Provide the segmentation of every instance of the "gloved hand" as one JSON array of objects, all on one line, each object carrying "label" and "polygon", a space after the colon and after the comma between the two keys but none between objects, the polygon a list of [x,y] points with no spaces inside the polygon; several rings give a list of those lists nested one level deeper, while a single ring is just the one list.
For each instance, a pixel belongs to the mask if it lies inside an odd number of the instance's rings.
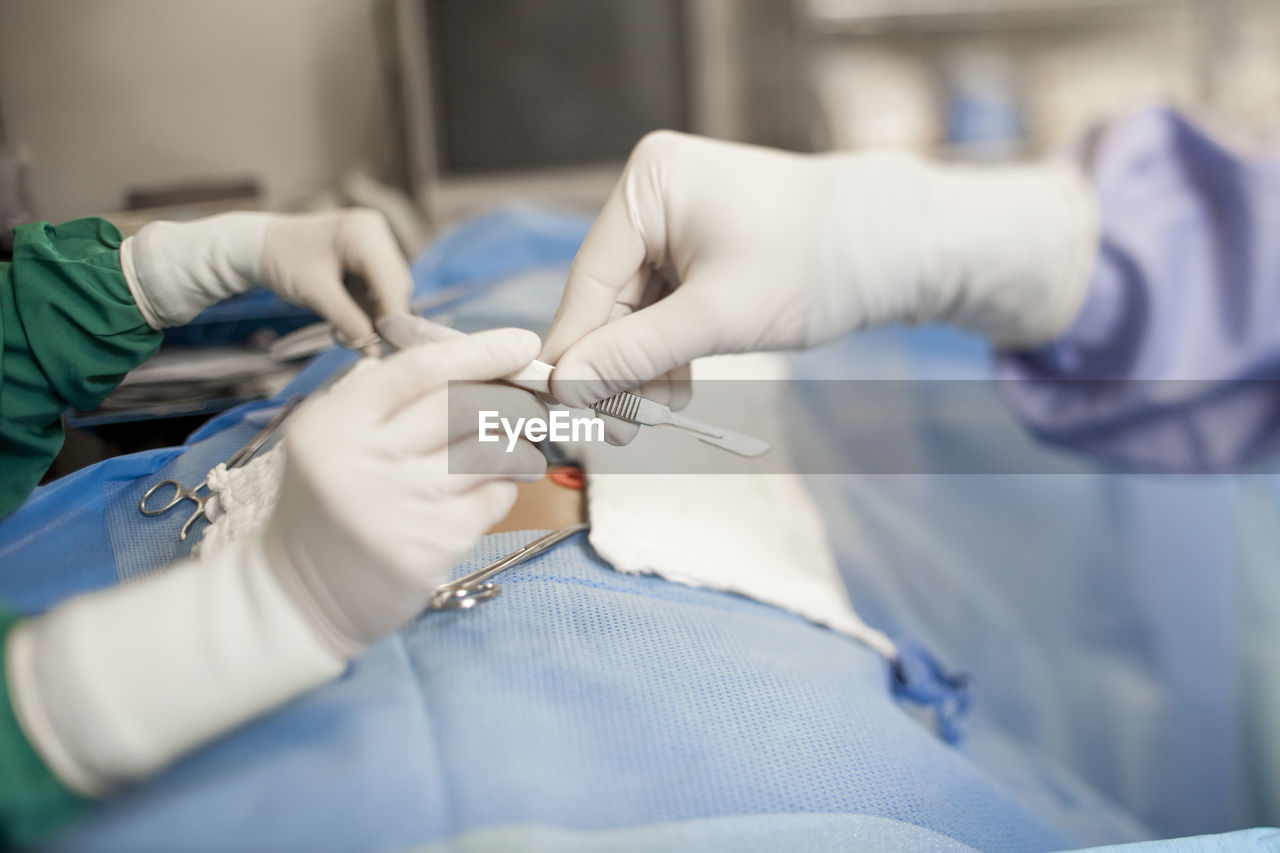
[{"label": "gloved hand", "polygon": [[344,272],[362,276],[377,303],[376,315],[407,311],[413,284],[407,265],[382,215],[372,210],[354,209],[306,215],[282,215],[262,213],[230,213],[187,223],[159,222],[148,224],[121,246],[121,263],[132,294],[148,324],[157,329],[186,323],[207,307],[256,285],[267,287],[284,299],[322,314],[350,341],[366,339],[374,332],[370,318],[343,285]]},{"label": "gloved hand", "polygon": [[334,394],[299,412],[286,438],[287,459],[278,508],[264,535],[269,563],[327,646],[338,655],[350,656],[416,615],[435,588],[448,580],[449,570],[487,528],[503,518],[515,498],[515,485],[508,478],[536,480],[545,473],[545,459],[537,448],[523,439],[510,454],[502,444],[477,444],[477,408],[495,409],[508,418],[546,418],[546,409],[534,395],[510,386],[445,385],[447,380],[491,381],[529,365],[540,343],[532,332],[510,329],[475,334],[407,350],[393,357],[344,395]]},{"label": "gloved hand", "polygon": [[800,155],[662,131],[645,137],[635,148],[621,178],[575,258],[559,310],[540,357],[557,365],[550,384],[559,401],[578,407],[662,375],[706,354],[807,347],[856,329],[882,324],[952,322],[989,336],[1001,347],[1026,347],[1049,341],[1067,327],[1083,300],[1096,243],[1094,201],[1082,179],[1067,165],[978,168],[939,165],[897,153]]},{"label": "gloved hand", "polygon": [[[488,460],[473,474],[449,474],[449,448],[476,431],[476,419],[449,420],[445,383],[452,379],[482,382],[526,367],[537,351],[538,339],[531,333],[509,328],[416,348],[395,355],[299,409],[286,427],[287,466],[279,502],[265,533],[137,582],[73,599],[13,630],[6,650],[12,695],[24,731],[51,770],[74,789],[94,796],[153,772],[193,747],[339,674],[351,657],[422,610],[436,586],[448,580],[452,566],[487,528],[502,518],[515,498],[514,478],[542,476],[546,463],[534,447],[523,441],[518,452]],[[509,417],[545,416],[534,396],[509,386],[485,386],[494,393],[481,403]]]}]

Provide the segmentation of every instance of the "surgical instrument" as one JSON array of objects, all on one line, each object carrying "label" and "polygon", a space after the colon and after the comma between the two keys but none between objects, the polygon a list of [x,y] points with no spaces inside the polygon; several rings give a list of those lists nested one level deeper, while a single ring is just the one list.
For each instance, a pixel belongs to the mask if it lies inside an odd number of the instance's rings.
[{"label": "surgical instrument", "polygon": [[589,522],[580,522],[552,532],[481,568],[460,578],[437,588],[430,599],[429,610],[436,611],[470,609],[479,603],[493,598],[501,592],[502,587],[488,580],[495,575],[542,553],[579,532],[589,529]]},{"label": "surgical instrument", "polygon": [[[425,343],[429,343],[465,336],[464,333],[439,323],[408,314],[386,315],[377,321],[376,326],[384,342],[393,349],[398,350]],[[554,366],[541,361],[535,360],[515,374],[503,377],[501,381],[538,394],[550,395],[549,381]]]},{"label": "surgical instrument", "polygon": [[[335,343],[344,349],[362,350],[364,346],[376,343],[377,339],[372,336],[353,341],[346,338],[330,322],[322,321],[301,328],[283,335],[272,342],[267,348],[267,354],[276,361],[292,361],[312,356],[330,349]],[[443,288],[414,300],[409,309],[416,314],[437,313],[474,290],[469,283],[462,283]]]},{"label": "surgical instrument", "polygon": [[331,327],[331,335],[334,342],[342,348],[362,352],[381,342],[381,337],[376,333],[372,332],[362,337],[355,339],[350,339],[338,327]]},{"label": "surgical instrument", "polygon": [[[744,457],[760,456],[772,449],[769,441],[702,422],[673,412],[665,405],[630,392],[621,392],[592,405],[595,411],[637,424],[649,426],[669,425],[695,434],[701,441]],[[454,329],[410,315],[389,315],[378,319],[377,328],[387,344],[397,349],[463,335]],[[549,382],[553,366],[544,362],[536,360],[516,374],[503,377],[503,381],[536,393],[551,396]]]},{"label": "surgical instrument", "polygon": [[759,456],[771,450],[771,445],[763,439],[709,424],[674,412],[666,405],[630,392],[621,392],[594,404],[593,409],[597,412],[636,424],[650,426],[670,426],[692,433],[701,441],[744,457]]},{"label": "surgical instrument", "polygon": [[[148,516],[159,516],[169,511],[185,500],[191,500],[195,505],[195,510],[182,526],[179,539],[185,541],[195,520],[205,514],[206,503],[213,495],[200,493],[208,485],[208,475],[190,490],[176,479],[164,479],[152,485],[144,494],[138,506],[142,514]],[[264,427],[224,462],[228,469],[242,467],[258,452],[282,423],[301,401],[301,395],[296,395],[284,403]],[[151,499],[160,490],[170,486],[174,491],[170,499],[162,505],[156,506]]]}]

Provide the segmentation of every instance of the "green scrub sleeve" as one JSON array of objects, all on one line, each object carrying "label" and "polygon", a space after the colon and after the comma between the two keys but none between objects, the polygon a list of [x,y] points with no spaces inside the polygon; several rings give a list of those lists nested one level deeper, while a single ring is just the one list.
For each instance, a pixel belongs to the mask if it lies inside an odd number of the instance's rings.
[{"label": "green scrub sleeve", "polygon": [[92,410],[116,387],[127,372],[156,352],[162,340],[161,333],[147,326],[128,289],[120,261],[121,233],[103,219],[86,218],[55,226],[46,222],[17,226],[11,263],[0,263],[0,518],[12,512],[33,490],[61,448],[63,440],[62,415],[66,409]]},{"label": "green scrub sleeve", "polygon": [[[12,708],[5,659],[8,655],[0,655],[0,850],[28,846],[46,838],[73,821],[88,807],[89,801],[64,786],[45,765],[23,734]],[[7,648],[8,633],[21,617],[0,603],[0,652]]]}]

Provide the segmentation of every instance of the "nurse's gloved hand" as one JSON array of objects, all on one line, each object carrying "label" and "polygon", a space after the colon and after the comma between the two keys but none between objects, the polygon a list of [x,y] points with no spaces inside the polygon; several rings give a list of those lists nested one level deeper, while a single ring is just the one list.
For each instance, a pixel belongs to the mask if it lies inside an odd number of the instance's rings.
[{"label": "nurse's gloved hand", "polygon": [[898,153],[800,155],[660,131],[642,139],[573,262],[564,296],[540,357],[557,364],[551,389],[564,404],[586,406],[617,391],[664,376],[704,354],[804,348],[856,329],[883,324],[951,322],[985,334],[1002,347],[1027,347],[1049,341],[1066,328],[1083,300],[1096,243],[1094,201],[1082,179],[1067,165],[978,168],[939,165]]},{"label": "nurse's gloved hand", "polygon": [[[497,409],[506,418],[546,416],[534,396],[515,388],[485,382],[528,366],[540,344],[533,333],[507,328],[406,350],[356,375],[298,410],[286,427],[287,464],[279,502],[265,532],[137,581],[75,598],[13,628],[5,651],[12,702],[25,734],[47,766],[71,788],[95,797],[145,777],[196,746],[340,674],[353,655],[423,611],[435,586],[448,580],[453,566],[486,530],[505,515],[515,497],[514,479],[538,478],[546,468],[542,454],[522,440],[509,455],[500,444],[487,459],[466,456],[480,445],[465,442],[478,429],[471,408]],[[459,398],[446,402],[448,380],[472,380],[475,384],[451,386]]]},{"label": "nurse's gloved hand", "polygon": [[350,341],[366,339],[373,333],[372,320],[343,285],[344,274],[353,274],[367,283],[377,316],[407,311],[413,283],[406,262],[384,218],[374,210],[355,209],[304,215],[282,215],[250,212],[230,213],[186,223],[158,222],[148,224],[121,246],[121,262],[132,293],[147,323],[157,329],[184,324],[211,305],[261,284],[288,301],[315,311],[331,322]]},{"label": "nurse's gloved hand", "polygon": [[507,418],[546,418],[546,409],[534,395],[511,386],[447,383],[450,379],[481,383],[520,370],[532,361],[541,342],[532,332],[505,328],[407,349],[298,412],[286,436],[287,460],[279,504],[265,535],[269,563],[327,648],[347,658],[420,613],[434,589],[449,579],[450,570],[484,532],[504,517],[516,497],[515,479],[537,479],[545,473],[545,458],[535,446],[521,439],[509,453],[505,443],[478,444],[478,409],[496,410]]}]

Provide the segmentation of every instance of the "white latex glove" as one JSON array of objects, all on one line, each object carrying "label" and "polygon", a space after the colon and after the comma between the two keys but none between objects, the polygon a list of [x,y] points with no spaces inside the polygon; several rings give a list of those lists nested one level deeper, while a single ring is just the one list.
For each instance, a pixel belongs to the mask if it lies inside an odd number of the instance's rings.
[{"label": "white latex glove", "polygon": [[880,324],[951,322],[990,336],[1000,347],[1026,347],[1049,341],[1065,329],[1083,301],[1096,244],[1094,203],[1090,190],[1074,169],[1066,164],[988,168],[943,166],[898,153],[799,155],[663,131],[646,136],[634,150],[618,184],[584,242],[572,266],[564,296],[540,357],[558,365],[550,383],[557,398],[569,406],[585,406],[710,354],[800,348],[831,339],[848,331]]},{"label": "white latex glove", "polygon": [[133,297],[148,324],[157,329],[184,324],[210,305],[261,284],[286,300],[324,315],[350,341],[366,340],[374,332],[370,318],[343,285],[343,274],[354,274],[367,282],[379,315],[407,311],[412,289],[411,273],[382,215],[366,208],[305,215],[282,215],[262,213],[230,213],[186,223],[158,222],[148,224],[121,246],[121,263]]},{"label": "white latex glove", "polygon": [[486,529],[503,518],[516,497],[514,479],[536,480],[545,473],[545,458],[535,446],[522,439],[511,454],[500,444],[478,444],[476,408],[496,409],[509,418],[546,418],[546,409],[533,394],[505,385],[445,384],[449,380],[483,381],[496,379],[529,365],[541,344],[532,332],[504,328],[411,348],[391,357],[341,396],[336,393],[299,412],[286,437],[287,457],[279,505],[264,537],[269,560],[328,648],[347,657],[417,615],[435,587],[447,581],[450,569]]},{"label": "white latex glove", "polygon": [[[150,578],[73,599],[13,630],[6,650],[15,710],[29,739],[53,771],[72,788],[93,796],[149,774],[201,743],[339,674],[348,660],[376,638],[406,623],[424,608],[432,592],[485,530],[504,516],[515,498],[515,484],[495,471],[504,464],[513,476],[540,477],[546,464],[532,444],[492,462],[485,475],[447,474],[449,447],[467,437],[456,418],[452,430],[445,398],[447,379],[487,381],[527,366],[540,345],[534,334],[509,328],[404,351],[301,407],[285,428],[288,459],[280,501],[264,535],[234,543],[210,558],[188,561]],[[482,402],[510,417],[544,415],[533,396],[510,386],[485,386],[496,393]]]}]

